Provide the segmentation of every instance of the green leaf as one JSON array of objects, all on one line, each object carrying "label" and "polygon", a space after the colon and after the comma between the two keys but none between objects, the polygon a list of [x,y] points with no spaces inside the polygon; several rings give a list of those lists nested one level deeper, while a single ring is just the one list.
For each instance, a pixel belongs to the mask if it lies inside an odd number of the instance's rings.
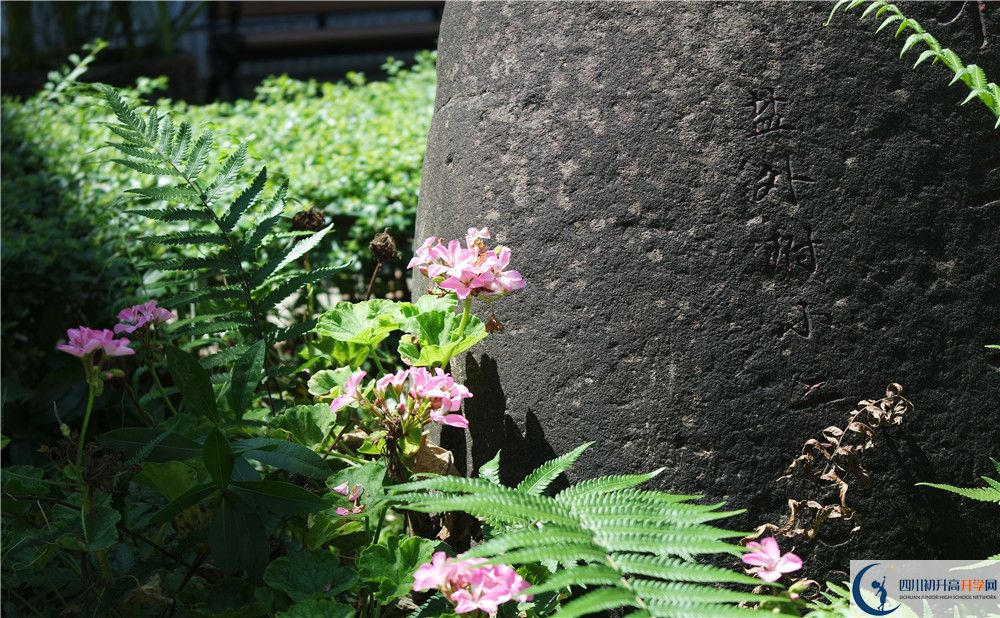
[{"label": "green leaf", "polygon": [[331,395],[335,389],[342,389],[352,372],[350,367],[341,367],[335,370],[321,370],[312,375],[308,382],[308,392],[314,396],[318,397]]},{"label": "green leaf", "polygon": [[205,415],[216,423],[220,420],[214,392],[209,375],[194,356],[174,346],[166,346],[167,365],[173,379],[182,395],[185,405],[189,410]]},{"label": "green leaf", "polygon": [[0,477],[4,494],[11,496],[46,496],[49,492],[49,484],[45,482],[43,469],[28,465],[5,466]]},{"label": "green leaf", "polygon": [[593,442],[585,442],[571,451],[554,459],[548,461],[540,466],[530,474],[516,487],[516,491],[537,495],[541,495],[550,484],[561,474],[570,468]]},{"label": "green leaf", "polygon": [[327,235],[334,225],[330,224],[326,227],[303,239],[297,241],[284,251],[279,253],[266,264],[253,273],[252,284],[255,288],[263,283],[274,274],[289,264],[300,258],[313,248]]},{"label": "green leaf", "polygon": [[264,369],[265,343],[262,339],[250,346],[237,360],[234,366],[228,397],[230,405],[237,418],[242,418],[243,414],[251,407],[254,395],[263,377]]},{"label": "green leaf", "polygon": [[342,342],[356,344],[372,348],[376,346],[390,334],[402,326],[401,315],[392,301],[381,299],[374,299],[357,303],[339,302],[319,318],[316,329],[321,334]]},{"label": "green leaf", "polygon": [[266,183],[267,175],[266,167],[262,167],[252,182],[233,202],[226,214],[221,221],[221,226],[227,234],[233,230],[244,213],[256,203]]},{"label": "green leaf", "polygon": [[[122,517],[111,503],[111,494],[96,492],[89,508],[83,511],[83,519],[81,523],[81,511],[62,504],[55,504],[52,508],[56,528],[64,531],[56,540],[56,544],[66,549],[91,552],[108,550],[118,543],[117,523]],[[69,503],[80,505],[79,494],[74,494]]]},{"label": "green leaf", "polygon": [[226,191],[231,187],[246,160],[247,148],[247,144],[243,143],[232,153],[225,159],[218,173],[210,185],[205,189],[205,201],[212,204],[218,200],[222,195]]},{"label": "green leaf", "polygon": [[292,484],[280,481],[249,481],[247,482],[232,482],[229,490],[234,494],[246,499],[253,504],[280,514],[289,515],[302,515],[323,510],[329,507],[328,503],[307,490]]},{"label": "green leaf", "polygon": [[286,440],[270,438],[252,438],[238,441],[233,444],[234,449],[243,456],[286,471],[316,479],[326,479],[330,474],[330,469],[326,462],[318,454],[306,447]]},{"label": "green leaf", "polygon": [[262,572],[267,559],[267,550],[268,536],[264,530],[259,517],[254,513],[247,511],[240,507],[240,502],[227,492],[214,513],[208,529],[208,539],[213,561],[217,567],[225,573],[230,574],[245,570],[249,573],[256,571]]},{"label": "green leaf", "polygon": [[333,274],[343,270],[345,265],[337,266],[316,268],[310,271],[299,274],[282,281],[258,300],[258,306],[271,308],[278,305],[305,286],[313,284]]},{"label": "green leaf", "polygon": [[231,479],[235,460],[233,452],[226,437],[219,428],[213,428],[206,439],[202,453],[202,459],[209,474],[220,489],[225,488]]},{"label": "green leaf", "polygon": [[403,328],[408,334],[401,338],[398,350],[404,362],[414,366],[443,366],[449,359],[469,349],[488,335],[484,323],[475,316],[471,316],[463,333],[459,336],[458,331],[462,316],[452,311],[434,310],[420,313],[406,321]]},{"label": "green leaf", "polygon": [[170,432],[166,437],[164,430],[153,428],[132,428],[113,430],[97,436],[97,441],[106,446],[124,451],[130,457],[134,456],[151,444],[155,442],[155,447],[146,455],[145,461],[156,462],[182,461],[200,457],[202,453],[202,445],[190,439]]},{"label": "green leaf", "polygon": [[294,604],[288,609],[282,612],[277,613],[275,618],[354,618],[355,612],[352,606],[336,602],[326,599],[314,599],[307,601]]},{"label": "green leaf", "polygon": [[[384,485],[387,469],[384,460],[368,461],[360,466],[343,469],[335,473],[328,478],[326,484],[331,489],[340,485],[346,483],[352,488],[358,484],[364,489],[357,503],[365,507],[365,514],[369,514],[383,506],[386,499]],[[342,506],[348,506],[346,499],[338,494],[331,494],[332,497],[342,502]]]},{"label": "green leaf", "polygon": [[481,466],[479,470],[479,477],[483,478],[496,485],[502,485],[500,478],[500,463],[501,451],[498,451],[492,459]]},{"label": "green leaf", "polygon": [[176,221],[211,221],[211,214],[202,209],[186,208],[179,207],[176,208],[129,209],[125,213],[138,215],[154,220],[167,222]]},{"label": "green leaf", "polygon": [[150,487],[162,494],[169,500],[174,500],[185,494],[198,484],[199,478],[197,469],[189,463],[179,461],[161,462],[146,462],[142,465],[142,469],[131,479],[137,483]]},{"label": "green leaf", "polygon": [[285,593],[295,602],[302,602],[317,598],[330,598],[354,587],[358,577],[352,569],[341,566],[336,555],[326,550],[308,550],[277,558],[267,568],[264,575],[264,580],[270,587]]},{"label": "green leaf", "polygon": [[211,130],[207,130],[198,137],[192,147],[190,152],[187,157],[187,164],[184,172],[185,176],[192,179],[197,177],[205,167],[213,141],[213,134]]},{"label": "green leaf", "polygon": [[192,488],[188,490],[183,494],[174,499],[166,506],[155,514],[149,522],[153,525],[162,525],[168,523],[177,515],[183,511],[193,506],[214,493],[216,489],[214,485],[210,484],[204,484]]},{"label": "green leaf", "polygon": [[269,425],[272,429],[281,429],[288,432],[301,444],[311,447],[315,447],[320,444],[329,433],[336,420],[335,415],[331,413],[329,405],[325,404],[317,404],[290,407],[285,409],[279,414],[271,417]]},{"label": "green leaf", "polygon": [[410,537],[401,542],[398,536],[394,535],[389,537],[386,544],[371,545],[363,550],[357,560],[358,576],[364,582],[378,585],[374,597],[381,603],[388,604],[408,594],[412,589],[414,572],[418,566],[429,561],[436,548],[435,543],[419,537]]}]

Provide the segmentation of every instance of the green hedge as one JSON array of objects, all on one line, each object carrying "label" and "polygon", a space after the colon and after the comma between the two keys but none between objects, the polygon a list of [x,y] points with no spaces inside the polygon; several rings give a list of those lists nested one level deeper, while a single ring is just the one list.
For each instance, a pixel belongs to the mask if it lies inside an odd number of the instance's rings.
[{"label": "green hedge", "polygon": [[[156,223],[126,214],[116,200],[123,188],[140,185],[139,175],[106,161],[114,155],[93,150],[108,138],[103,110],[85,95],[54,97],[40,95],[25,101],[4,99],[2,109],[2,307],[4,401],[27,398],[47,373],[58,372],[62,359],[50,352],[67,327],[87,323],[99,328],[111,324],[114,310],[141,294],[135,265],[157,254],[130,241]],[[387,81],[368,82],[359,74],[349,74],[345,83],[317,83],[276,76],[263,82],[254,100],[197,105],[161,100],[159,108],[172,111],[175,120],[215,129],[216,143],[228,150],[241,141],[251,141],[250,155],[268,161],[270,176],[289,180],[289,217],[308,208],[320,209],[336,227],[323,251],[327,263],[352,263],[335,283],[343,297],[355,297],[362,292],[371,263],[366,246],[373,233],[390,227],[403,249],[408,248],[412,233],[420,175],[433,104],[435,81],[434,53],[422,53],[411,69],[390,60]],[[142,79],[130,94],[151,99],[164,80]],[[40,397],[50,403],[60,389],[53,384]]]}]

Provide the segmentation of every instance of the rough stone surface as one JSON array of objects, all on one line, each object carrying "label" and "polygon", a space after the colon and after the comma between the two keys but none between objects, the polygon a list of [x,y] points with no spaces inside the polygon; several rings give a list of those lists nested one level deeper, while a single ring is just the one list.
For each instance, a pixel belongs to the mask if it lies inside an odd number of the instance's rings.
[{"label": "rough stone surface", "polygon": [[[467,407],[472,433],[444,435],[466,469],[475,469],[502,447],[506,455],[503,474],[512,481],[541,461],[587,440],[596,440],[570,478],[664,468],[659,487],[724,500],[750,511],[732,524],[745,528],[781,520],[795,486],[777,479],[807,439],[844,420],[859,399],[881,396],[888,382],[903,383],[917,410],[901,429],[887,433],[865,460],[875,479],[871,488],[850,490],[863,527],[849,538],[840,527],[816,543],[795,542],[810,558],[813,577],[852,558],[977,558],[1000,550],[997,510],[913,485],[923,480],[972,484],[1000,454],[1000,358],[983,347],[1000,339],[1000,146],[989,112],[977,103],[957,106],[967,91],[948,83],[948,69],[897,60],[901,43],[852,12],[823,29],[827,3],[582,3],[450,4],[445,12],[439,48],[439,89],[422,184],[417,236],[460,237],[468,226],[488,225],[513,252],[529,288],[478,312],[486,319],[494,310],[506,326],[458,364],[475,395]],[[1000,39],[983,40],[975,2],[903,5],[947,44],[1000,80]],[[985,25],[999,33],[995,6]]]}]

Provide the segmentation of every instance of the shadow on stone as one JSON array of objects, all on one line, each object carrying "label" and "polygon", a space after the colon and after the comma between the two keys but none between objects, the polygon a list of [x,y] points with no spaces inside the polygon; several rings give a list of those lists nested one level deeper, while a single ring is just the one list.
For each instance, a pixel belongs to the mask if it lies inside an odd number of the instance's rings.
[{"label": "shadow on stone", "polygon": [[526,412],[522,429],[512,416],[507,413],[507,398],[500,382],[496,361],[488,355],[483,355],[478,361],[470,353],[465,360],[466,383],[475,396],[465,402],[465,412],[470,424],[471,448],[467,450],[464,443],[464,435],[453,445],[445,442],[447,436],[442,435],[442,442],[456,453],[456,464],[461,471],[468,464],[470,473],[474,472],[502,449],[501,466],[501,480],[508,485],[515,485],[537,466],[557,455],[545,437],[544,432],[538,418],[530,411]]}]

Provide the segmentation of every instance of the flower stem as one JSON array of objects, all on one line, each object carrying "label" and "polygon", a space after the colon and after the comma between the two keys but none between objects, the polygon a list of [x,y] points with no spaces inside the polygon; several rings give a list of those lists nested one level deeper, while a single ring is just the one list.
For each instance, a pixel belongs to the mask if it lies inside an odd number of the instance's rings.
[{"label": "flower stem", "polygon": [[90,419],[95,397],[95,389],[92,381],[88,380],[88,399],[85,410],[83,424],[79,435],[77,452],[76,457],[76,468],[81,483],[83,483],[83,478],[82,463],[85,439]]},{"label": "flower stem", "polygon": [[456,339],[462,336],[467,325],[471,314],[471,307],[472,299],[471,295],[465,299],[462,317],[455,335]]},{"label": "flower stem", "polygon": [[171,412],[172,415],[176,415],[179,413],[170,400],[161,382],[157,372],[151,363],[147,363],[147,367],[159,392],[161,397]]}]

